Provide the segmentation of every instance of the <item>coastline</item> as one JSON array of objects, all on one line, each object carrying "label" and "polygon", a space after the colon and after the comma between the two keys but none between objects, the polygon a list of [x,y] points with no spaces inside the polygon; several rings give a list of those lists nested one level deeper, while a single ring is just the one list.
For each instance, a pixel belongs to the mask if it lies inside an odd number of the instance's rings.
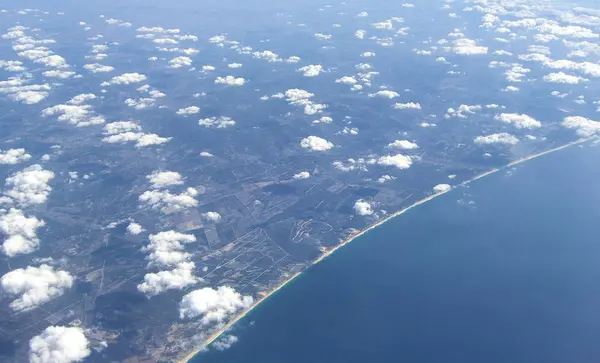
[{"label": "coastline", "polygon": [[[459,186],[464,186],[484,177],[495,173],[503,169],[514,166],[539,157],[573,146],[578,145],[595,138],[597,136],[585,137],[554,148],[538,153],[524,157],[509,163],[505,166],[493,169],[477,175],[472,178],[457,185],[448,190],[430,195],[412,204],[407,207],[389,215],[364,229],[359,232],[348,237],[334,247],[321,254],[311,265],[319,263],[339,249],[373,229],[380,226],[394,218],[401,215],[415,207],[423,204],[437,197],[447,193]],[[221,329],[211,334],[201,347],[194,350],[178,361],[178,363],[187,363],[203,349],[203,347],[210,345],[229,329],[257,307],[264,301],[309,269],[308,268],[291,276],[259,299],[247,310],[237,315]]]}]

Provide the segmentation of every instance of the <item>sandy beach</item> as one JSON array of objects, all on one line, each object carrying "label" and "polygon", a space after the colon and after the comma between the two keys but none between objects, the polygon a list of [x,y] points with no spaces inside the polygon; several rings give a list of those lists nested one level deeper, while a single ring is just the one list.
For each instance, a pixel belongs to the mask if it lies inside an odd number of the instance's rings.
[{"label": "sandy beach", "polygon": [[[274,289],[259,299],[247,310],[236,316],[223,328],[215,332],[204,342],[202,346],[191,352],[179,361],[179,363],[187,363],[197,354],[201,351],[202,347],[209,345],[221,336],[225,332],[264,301],[302,274],[305,270],[289,277]],[[403,209],[387,216],[361,231],[347,238],[335,247],[328,250],[312,263],[313,265],[319,263],[339,249],[373,229],[410,210],[452,190],[452,189],[434,194],[422,199]],[[510,163],[503,167],[494,169],[487,171],[459,184],[459,186],[464,186],[484,177],[495,173],[505,168],[514,166],[539,157],[545,155],[588,141],[596,137],[589,137],[580,139],[561,146],[519,159]]]}]

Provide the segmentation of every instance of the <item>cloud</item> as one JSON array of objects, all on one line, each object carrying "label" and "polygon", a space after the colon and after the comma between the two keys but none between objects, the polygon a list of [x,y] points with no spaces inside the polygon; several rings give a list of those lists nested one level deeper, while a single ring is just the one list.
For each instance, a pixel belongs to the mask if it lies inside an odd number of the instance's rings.
[{"label": "cloud", "polygon": [[7,236],[2,245],[2,251],[6,256],[11,257],[21,254],[28,254],[38,250],[40,241],[37,235],[37,230],[45,225],[45,222],[34,217],[26,217],[20,209],[11,208],[6,214],[0,215],[0,232]]},{"label": "cloud", "polygon": [[455,54],[464,55],[476,55],[487,54],[489,48],[477,45],[475,41],[470,39],[463,38],[454,40],[452,50]]},{"label": "cloud", "polygon": [[45,170],[42,166],[35,164],[20,171],[7,178],[5,184],[9,189],[3,193],[5,196],[10,198],[13,203],[25,206],[45,203],[49,194],[52,189],[48,184],[54,177],[54,172]]},{"label": "cloud", "polygon": [[447,118],[455,117],[456,118],[468,118],[467,114],[475,114],[475,111],[478,111],[482,109],[482,105],[468,105],[462,104],[456,109],[452,108],[448,108],[446,113],[444,117]]},{"label": "cloud", "polygon": [[497,133],[484,136],[479,136],[474,139],[475,144],[499,144],[514,145],[519,142],[518,138],[510,134],[506,133]]},{"label": "cloud", "polygon": [[177,115],[186,116],[196,114],[200,112],[200,108],[196,106],[190,106],[188,107],[179,109],[176,113]]},{"label": "cloud", "polygon": [[173,185],[180,185],[184,184],[183,177],[178,172],[168,171],[158,171],[158,170],[145,177],[149,180],[150,184],[151,182],[151,187],[156,189],[165,187]]},{"label": "cloud", "polygon": [[42,110],[42,116],[47,117],[56,115],[60,115],[56,118],[60,121],[65,121],[77,127],[101,124],[105,122],[104,118],[101,116],[94,116],[90,105],[66,104],[59,104]]},{"label": "cloud", "polygon": [[327,40],[331,39],[332,36],[329,34],[317,33],[313,35],[319,40]]},{"label": "cloud", "polygon": [[290,102],[295,102],[306,99],[311,98],[315,95],[305,90],[299,89],[288,89],[285,93],[285,95]]},{"label": "cloud", "polygon": [[49,70],[51,71],[46,71],[42,73],[44,77],[52,78],[56,78],[65,79],[69,78],[74,75],[75,75],[75,72],[70,71],[56,70]]},{"label": "cloud", "polygon": [[192,319],[200,317],[202,325],[217,324],[222,324],[230,317],[241,310],[250,308],[255,300],[250,296],[244,296],[237,292],[233,288],[226,286],[221,286],[216,289],[207,287],[192,291],[184,296],[179,306],[180,319]]},{"label": "cloud", "polygon": [[102,86],[115,85],[125,85],[135,83],[139,83],[146,80],[148,76],[138,73],[125,73],[118,76],[113,77],[109,82],[103,82]]},{"label": "cloud", "polygon": [[418,103],[409,102],[407,103],[395,103],[395,105],[393,107],[396,109],[412,109],[421,110],[422,108],[420,104]]},{"label": "cloud", "polygon": [[409,168],[412,164],[412,157],[400,154],[395,154],[397,155],[392,155],[382,156],[377,160],[377,164],[385,166],[393,166],[399,169],[405,169]]},{"label": "cloud", "polygon": [[317,76],[323,71],[323,67],[320,65],[308,65],[297,69],[297,72],[303,72],[304,77],[313,77]]},{"label": "cloud", "polygon": [[240,63],[230,63],[229,65],[228,63],[228,68],[234,69],[241,68],[243,65]]},{"label": "cloud", "polygon": [[217,84],[223,84],[231,86],[242,86],[244,85],[246,81],[245,79],[241,77],[237,78],[230,75],[223,77],[218,77],[216,78],[214,83]]},{"label": "cloud", "polygon": [[12,165],[27,161],[31,158],[31,155],[25,152],[25,149],[20,148],[16,149],[0,150],[0,164],[7,164]]},{"label": "cloud", "polygon": [[355,77],[349,76],[344,76],[340,78],[335,80],[336,83],[341,83],[351,85],[355,84],[358,82]]},{"label": "cloud", "polygon": [[223,116],[219,116],[221,117],[212,117],[201,119],[199,121],[199,125],[204,127],[211,128],[225,128],[230,127],[235,125],[236,123],[233,119]]},{"label": "cloud", "polygon": [[239,340],[238,339],[237,337],[233,335],[225,335],[220,338],[214,342],[212,344],[213,347],[219,351],[222,351],[228,349]]},{"label": "cloud", "polygon": [[191,58],[184,56],[179,56],[172,59],[168,62],[171,68],[179,68],[185,66],[191,66],[192,62]]},{"label": "cloud", "polygon": [[448,191],[451,190],[452,187],[448,184],[439,184],[433,187],[433,192],[437,194],[438,193],[443,193]]},{"label": "cloud", "polygon": [[216,223],[220,221],[222,217],[221,216],[218,212],[210,211],[206,213],[201,214],[203,215],[201,216],[206,220],[211,222]]},{"label": "cloud", "polygon": [[562,123],[562,126],[569,129],[575,129],[577,134],[582,137],[589,137],[600,133],[600,122],[596,121],[580,116],[569,116],[565,117]]},{"label": "cloud", "polygon": [[136,142],[135,146],[139,148],[154,145],[159,145],[168,142],[172,139],[171,137],[165,138],[155,134],[149,134],[138,132],[126,132],[108,136],[102,139],[103,142],[110,143],[119,143]]},{"label": "cloud", "polygon": [[4,71],[13,72],[22,72],[26,70],[26,67],[24,67],[22,62],[20,61],[12,61],[0,60],[0,68],[6,70]]},{"label": "cloud", "polygon": [[136,122],[132,121],[117,121],[119,122],[114,122],[106,124],[104,128],[106,134],[111,135],[117,134],[130,131],[140,131],[141,127]]},{"label": "cloud", "polygon": [[48,96],[48,92],[42,91],[18,91],[9,95],[12,100],[26,104],[34,104],[38,103],[44,99]]},{"label": "cloud", "polygon": [[353,207],[354,210],[357,215],[364,216],[373,215],[374,211],[372,210],[372,206],[367,202],[363,200],[360,200],[356,201]]},{"label": "cloud", "polygon": [[158,39],[153,39],[153,43],[163,45],[168,44],[178,44],[178,41],[174,39],[170,38],[156,38]]},{"label": "cloud", "polygon": [[79,94],[71,98],[72,99],[67,102],[69,104],[76,105],[80,105],[90,100],[96,99],[97,97],[96,95],[89,93],[85,93],[87,94]]},{"label": "cloud", "polygon": [[188,188],[185,192],[178,194],[173,194],[168,191],[160,190],[153,190],[145,192],[138,198],[140,202],[153,209],[158,209],[167,214],[198,206],[198,201],[194,198],[197,194],[197,191],[193,188]]},{"label": "cloud", "polygon": [[196,242],[196,236],[189,234],[185,234],[171,230],[169,231],[160,232],[157,234],[150,234],[149,239],[150,243],[146,246],[142,248],[142,252],[151,252],[146,259],[150,261],[149,266],[170,266],[177,265],[186,261],[190,256],[189,254],[182,252],[184,248],[183,244],[186,244]]},{"label": "cloud", "polygon": [[200,156],[204,157],[208,157],[209,158],[215,156],[212,153],[205,151],[201,152],[200,151]]},{"label": "cloud", "polygon": [[144,277],[144,282],[138,285],[137,284],[137,289],[149,296],[154,296],[169,290],[175,289],[180,290],[186,287],[201,281],[193,275],[193,271],[196,265],[192,262],[184,262],[179,264],[172,270],[160,271],[156,273],[147,273]]},{"label": "cloud", "polygon": [[141,98],[137,99],[127,98],[124,103],[128,106],[133,108],[137,110],[140,110],[148,108],[154,106],[156,99],[152,98]]},{"label": "cloud", "polygon": [[114,67],[100,64],[96,63],[92,64],[87,64],[83,66],[83,68],[93,73],[103,73],[110,72],[114,70]]},{"label": "cloud", "polygon": [[369,97],[378,97],[392,99],[400,96],[399,95],[397,92],[389,90],[381,90],[373,94],[369,94]]},{"label": "cloud", "polygon": [[303,171],[293,175],[293,178],[297,180],[306,179],[310,178],[310,173],[307,171]]},{"label": "cloud", "polygon": [[89,343],[82,329],[77,327],[49,326],[39,335],[32,338],[29,343],[29,363],[65,363],[80,362],[90,354]]},{"label": "cloud", "polygon": [[561,26],[557,24],[553,23],[546,23],[538,26],[535,28],[541,33],[548,33],[556,36],[576,38],[597,38],[600,36],[589,29],[578,26]]},{"label": "cloud", "polygon": [[505,123],[512,124],[519,129],[533,129],[541,127],[541,123],[533,118],[529,116],[524,114],[506,113],[502,113],[495,116],[494,119]]},{"label": "cloud", "polygon": [[334,121],[333,120],[331,117],[325,116],[323,116],[316,120],[313,120],[312,123],[315,124],[328,124]]},{"label": "cloud", "polygon": [[18,298],[10,303],[11,309],[19,312],[31,310],[39,306],[64,294],[64,291],[72,286],[74,278],[67,271],[55,271],[53,267],[43,264],[38,267],[30,266],[24,269],[20,268],[7,273],[0,278],[0,284],[4,292],[11,296],[20,295]]},{"label": "cloud", "polygon": [[137,235],[145,231],[145,230],[141,225],[137,223],[132,221],[133,222],[130,222],[126,229],[128,233],[133,235]]},{"label": "cloud", "polygon": [[544,75],[544,80],[551,83],[576,84],[588,81],[588,80],[582,77],[570,75],[566,74],[562,72],[558,72],[556,73],[551,73],[545,76]]},{"label": "cloud", "polygon": [[395,140],[394,142],[387,145],[388,148],[402,149],[407,150],[412,150],[418,148],[418,144],[411,142],[407,140]]},{"label": "cloud", "polygon": [[279,58],[277,54],[271,51],[267,50],[260,52],[253,52],[252,55],[255,58],[269,61],[270,62],[281,62],[282,60],[283,59]]},{"label": "cloud", "polygon": [[367,32],[364,30],[357,30],[355,33],[355,37],[359,39],[364,39],[364,35],[365,36]]},{"label": "cloud", "polygon": [[388,181],[395,180],[396,178],[392,176],[385,174],[378,178],[378,183],[384,183]]},{"label": "cloud", "polygon": [[302,148],[306,148],[312,151],[324,151],[329,150],[335,146],[330,142],[322,138],[315,136],[311,135],[301,140],[300,145]]}]

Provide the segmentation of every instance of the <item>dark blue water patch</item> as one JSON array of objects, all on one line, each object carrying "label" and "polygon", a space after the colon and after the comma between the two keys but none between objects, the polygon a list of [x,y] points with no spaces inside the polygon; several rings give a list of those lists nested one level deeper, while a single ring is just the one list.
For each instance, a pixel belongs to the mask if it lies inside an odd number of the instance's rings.
[{"label": "dark blue water patch", "polygon": [[[310,270],[250,313],[233,332],[241,340],[225,352],[211,350],[196,357],[193,362],[375,362],[478,362],[546,362],[597,362],[600,357],[600,345],[596,343],[600,332],[600,276],[598,231],[600,188],[599,147],[574,147],[526,163],[514,169],[500,172],[429,202],[369,233]],[[476,204],[469,206],[456,203],[466,195]]]}]

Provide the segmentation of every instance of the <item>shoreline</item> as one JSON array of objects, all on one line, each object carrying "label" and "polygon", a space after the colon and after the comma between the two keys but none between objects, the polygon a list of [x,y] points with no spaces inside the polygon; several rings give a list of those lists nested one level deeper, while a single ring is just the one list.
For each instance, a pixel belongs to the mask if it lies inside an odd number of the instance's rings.
[{"label": "shoreline", "polygon": [[310,264],[309,268],[296,273],[285,280],[273,289],[259,299],[247,310],[237,315],[222,328],[210,335],[200,348],[194,350],[178,361],[178,363],[187,363],[205,347],[212,343],[239,321],[256,308],[264,301],[291,282],[312,266],[320,262],[357,238],[378,227],[398,216],[402,215],[413,208],[421,205],[433,199],[449,192],[459,186],[464,186],[484,177],[495,173],[503,169],[517,165],[525,162],[569,147],[581,144],[597,137],[595,136],[582,138],[554,148],[521,158],[498,168],[493,169],[477,175],[466,181],[462,182],[448,190],[430,195],[400,210],[389,215],[355,234],[349,236],[340,243],[322,254],[314,261]]}]

